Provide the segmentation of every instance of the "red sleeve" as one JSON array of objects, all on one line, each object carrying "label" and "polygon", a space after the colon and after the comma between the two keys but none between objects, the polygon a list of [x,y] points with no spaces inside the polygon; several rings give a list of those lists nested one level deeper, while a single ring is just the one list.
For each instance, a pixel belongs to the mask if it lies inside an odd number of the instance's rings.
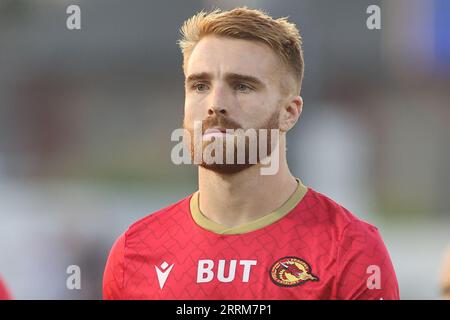
[{"label": "red sleeve", "polygon": [[1,278],[0,279],[0,300],[11,300],[12,298],[6,287]]},{"label": "red sleeve", "polygon": [[356,299],[365,300],[399,300],[399,289],[394,269],[388,252],[379,233],[377,228],[362,221],[354,221],[346,227],[341,238],[338,251],[337,266],[337,299],[350,300]]},{"label": "red sleeve", "polygon": [[117,239],[112,248],[109,255],[105,268],[103,276],[103,299],[108,300],[122,299],[122,293],[124,281],[124,260],[125,238],[125,232]]}]

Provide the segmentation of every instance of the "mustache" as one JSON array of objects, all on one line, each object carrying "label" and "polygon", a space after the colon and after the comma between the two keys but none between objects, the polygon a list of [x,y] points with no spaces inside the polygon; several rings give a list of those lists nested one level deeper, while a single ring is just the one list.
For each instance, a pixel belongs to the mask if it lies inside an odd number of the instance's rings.
[{"label": "mustache", "polygon": [[220,127],[226,129],[241,129],[242,127],[235,121],[230,119],[223,116],[216,116],[212,117],[209,117],[202,121],[202,133],[204,134],[206,130],[215,127]]}]

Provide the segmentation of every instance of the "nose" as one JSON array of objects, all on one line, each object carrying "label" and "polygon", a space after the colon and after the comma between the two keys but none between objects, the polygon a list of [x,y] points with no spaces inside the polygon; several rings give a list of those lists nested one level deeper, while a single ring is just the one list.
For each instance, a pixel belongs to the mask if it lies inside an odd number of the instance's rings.
[{"label": "nose", "polygon": [[228,91],[227,93],[226,87],[221,86],[217,85],[213,90],[210,95],[208,111],[208,116],[212,116],[215,114],[218,116],[224,116],[228,115],[228,111],[226,106],[229,102]]},{"label": "nose", "polygon": [[227,114],[227,112],[225,108],[215,105],[208,108],[208,114],[209,116],[213,116],[214,114],[224,116],[228,115]]}]

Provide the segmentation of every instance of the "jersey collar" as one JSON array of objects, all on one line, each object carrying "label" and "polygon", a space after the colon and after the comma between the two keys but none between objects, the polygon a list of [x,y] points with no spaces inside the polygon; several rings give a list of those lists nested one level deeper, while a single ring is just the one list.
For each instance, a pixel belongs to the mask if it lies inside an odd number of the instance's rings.
[{"label": "jersey collar", "polygon": [[205,229],[218,234],[241,234],[257,230],[265,227],[279,220],[293,210],[303,198],[307,191],[307,187],[303,185],[300,179],[296,178],[298,185],[295,191],[283,205],[276,210],[262,217],[242,225],[231,227],[224,226],[211,220],[201,213],[199,206],[199,191],[196,191],[192,196],[190,200],[190,210],[192,217],[196,224]]}]

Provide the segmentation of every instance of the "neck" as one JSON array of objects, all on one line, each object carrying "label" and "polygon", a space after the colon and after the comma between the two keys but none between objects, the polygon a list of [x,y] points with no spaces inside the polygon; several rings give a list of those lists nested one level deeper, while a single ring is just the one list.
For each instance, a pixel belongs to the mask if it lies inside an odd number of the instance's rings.
[{"label": "neck", "polygon": [[257,164],[238,173],[230,175],[224,174],[220,174],[199,166],[199,204],[201,213],[211,220],[227,227],[233,227],[248,223],[264,216],[274,211],[283,205],[295,191],[298,185],[296,179],[290,172],[287,163],[284,148],[280,148],[279,169],[275,175],[260,175],[261,164]]}]

